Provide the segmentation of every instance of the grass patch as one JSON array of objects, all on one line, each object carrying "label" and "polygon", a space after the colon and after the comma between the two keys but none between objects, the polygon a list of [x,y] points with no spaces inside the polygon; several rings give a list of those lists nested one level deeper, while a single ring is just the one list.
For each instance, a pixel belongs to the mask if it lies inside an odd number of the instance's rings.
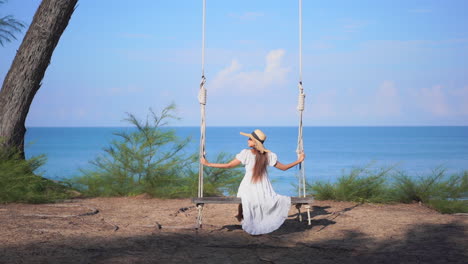
[{"label": "grass patch", "polygon": [[428,202],[429,206],[438,211],[444,214],[463,213],[468,213],[468,200],[445,200],[433,199]]},{"label": "grass patch", "polygon": [[371,170],[367,167],[362,168],[354,168],[347,174],[345,174],[338,178],[337,182],[333,184],[329,183],[320,182],[311,185],[307,185],[308,192],[315,195],[316,199],[321,200],[351,201],[358,202],[385,202],[389,201],[388,193],[386,184],[386,179],[391,169],[383,169],[376,171]]},{"label": "grass patch", "polygon": [[68,186],[44,178],[34,173],[38,168],[45,164],[46,158],[44,155],[39,156],[26,160],[21,157],[19,150],[11,149],[4,149],[0,151],[0,203],[22,202],[27,203],[42,203],[53,202],[60,199],[65,199],[70,197],[69,188]]},{"label": "grass patch", "polygon": [[391,194],[393,200],[404,203],[417,202],[421,202],[443,213],[468,212],[468,201],[463,199],[468,199],[468,171],[458,174],[447,176],[445,170],[441,168],[436,168],[431,174],[420,177],[412,177],[400,172],[394,177],[394,182],[392,183]]},{"label": "grass patch", "polygon": [[393,186],[395,199],[402,202],[420,201],[426,203],[433,199],[445,200],[450,199],[459,199],[468,196],[468,171],[458,175],[454,175],[447,177],[444,169],[436,168],[438,169],[433,170],[432,174],[420,177],[410,177],[403,173],[399,172],[394,178]]},{"label": "grass patch", "polygon": [[365,167],[352,169],[349,173],[345,174],[338,179],[336,183],[331,183],[319,182],[307,185],[308,193],[314,195],[316,199],[321,200],[386,203],[399,202],[404,203],[421,202],[433,208],[442,213],[468,212],[468,201],[463,199],[468,198],[468,171],[458,174],[447,176],[445,170],[440,168],[435,169],[431,174],[420,177],[411,177],[402,172],[394,172],[393,168],[381,169],[377,171]]}]

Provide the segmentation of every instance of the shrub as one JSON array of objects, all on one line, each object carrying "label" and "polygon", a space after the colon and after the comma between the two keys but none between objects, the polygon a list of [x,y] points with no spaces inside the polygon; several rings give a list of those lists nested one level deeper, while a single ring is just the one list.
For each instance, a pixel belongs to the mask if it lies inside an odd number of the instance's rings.
[{"label": "shrub", "polygon": [[428,205],[434,209],[444,214],[463,213],[468,213],[468,200],[447,200],[433,199],[429,201]]},{"label": "shrub", "polygon": [[354,168],[347,174],[340,177],[337,182],[333,184],[329,183],[318,182],[312,185],[307,185],[308,192],[314,195],[318,200],[327,199],[341,201],[374,202],[383,202],[389,200],[388,194],[388,190],[385,184],[387,175],[392,168],[382,169],[376,172],[371,170],[367,167],[363,168]]},{"label": "shrub", "polygon": [[466,198],[468,195],[468,172],[453,175],[447,178],[444,169],[438,168],[433,170],[432,174],[420,177],[410,177],[401,172],[394,177],[393,188],[394,192],[393,193],[394,199],[401,202],[410,202],[414,201],[427,203],[432,199],[440,199],[444,200],[449,199],[453,199]]},{"label": "shrub", "polygon": [[314,184],[307,184],[306,189],[307,187],[307,192],[313,195],[314,195],[317,200],[338,200],[336,199],[335,190],[335,186],[330,183],[318,182]]},{"label": "shrub", "polygon": [[176,135],[175,131],[164,127],[170,119],[178,119],[173,114],[176,106],[172,104],[162,110],[159,116],[150,110],[150,115],[145,122],[141,122],[133,115],[128,113],[124,120],[135,126],[135,131],[113,133],[120,138],[112,141],[109,147],[104,148],[105,153],[90,161],[91,169],[81,169],[82,175],[72,180],[73,185],[86,195],[93,196],[114,196],[135,195],[147,192],[151,195],[161,197],[168,196],[172,188],[180,184],[179,173],[190,158],[185,156],[181,151],[189,142],[189,138],[181,140]]},{"label": "shrub", "polygon": [[[417,202],[421,202],[443,213],[468,212],[468,175],[468,171],[447,177],[444,169],[440,168],[435,169],[432,174],[419,177],[410,177],[403,172],[399,172],[391,177],[387,177],[392,168],[386,169],[382,169],[376,173],[365,168],[355,168],[347,175],[340,177],[336,183],[330,183],[318,182],[311,185],[307,185],[308,193],[314,195],[317,200],[326,200],[368,202],[401,202],[406,203]],[[391,183],[388,182],[389,178],[392,179]]]},{"label": "shrub", "polygon": [[[113,140],[110,146],[104,149],[105,154],[90,162],[93,168],[87,170],[81,169],[82,175],[73,179],[72,184],[84,194],[90,196],[123,196],[147,193],[154,197],[165,198],[175,198],[196,196],[198,184],[198,157],[194,154],[188,155],[183,151],[189,142],[190,138],[180,139],[176,136],[175,130],[165,127],[170,119],[178,119],[173,114],[176,107],[172,104],[162,110],[161,115],[156,115],[152,110],[149,122],[148,117],[145,123],[139,122],[135,116],[128,114],[126,120],[137,128],[132,132],[115,133],[120,140]],[[205,195],[220,195],[226,192],[230,192],[234,184],[239,181],[238,170],[224,170],[209,168],[205,168]],[[225,162],[227,157],[224,153],[219,155],[218,162]]]},{"label": "shrub", "polygon": [[23,159],[19,150],[13,149],[2,149],[0,152],[0,203],[18,202],[33,203],[41,203],[52,202],[59,199],[64,199],[70,196],[68,187],[60,183],[56,183],[33,173],[44,164],[45,164],[46,158],[44,154],[27,160]]},{"label": "shrub", "polygon": [[468,171],[447,177],[444,169],[440,168],[436,168],[432,173],[432,174],[417,178],[412,178],[402,173],[396,176],[393,184],[392,191],[393,200],[406,203],[415,201],[424,203],[443,213],[464,212],[468,212],[468,200],[462,200],[468,198]]}]

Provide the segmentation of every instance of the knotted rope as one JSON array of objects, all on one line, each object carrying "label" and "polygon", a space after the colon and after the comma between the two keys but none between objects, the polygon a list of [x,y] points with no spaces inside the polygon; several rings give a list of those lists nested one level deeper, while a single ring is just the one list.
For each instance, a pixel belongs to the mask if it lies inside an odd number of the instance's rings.
[{"label": "knotted rope", "polygon": [[299,90],[300,90],[298,98],[298,102],[297,109],[299,111],[303,111],[305,107],[304,108],[305,102],[305,93],[304,95],[302,85],[300,82],[298,86],[300,86]]},{"label": "knotted rope", "polygon": [[[302,122],[305,100],[305,95],[303,91],[302,82],[299,82],[299,97],[297,109],[299,112],[299,117],[298,136],[297,147],[296,152],[299,158],[299,154],[303,153],[304,151],[303,138],[303,120]],[[306,190],[305,192],[306,185],[305,174],[305,170],[304,161],[299,164],[299,177],[298,193],[299,197],[301,196],[305,197],[306,195]]]},{"label": "knotted rope", "polygon": [[207,97],[207,91],[204,86],[206,82],[206,79],[203,75],[200,83],[200,87],[198,97],[199,103],[202,105],[206,105]]}]

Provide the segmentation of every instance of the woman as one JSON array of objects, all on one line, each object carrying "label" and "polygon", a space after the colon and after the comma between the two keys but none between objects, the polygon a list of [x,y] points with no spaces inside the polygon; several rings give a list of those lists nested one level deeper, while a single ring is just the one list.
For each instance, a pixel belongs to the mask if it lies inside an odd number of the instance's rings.
[{"label": "woman", "polygon": [[290,197],[279,195],[275,193],[268,178],[267,171],[267,166],[273,166],[281,170],[285,171],[302,162],[306,156],[301,152],[297,161],[289,164],[283,164],[278,161],[276,154],[264,148],[264,143],[267,136],[260,130],[258,129],[249,134],[240,132],[240,134],[248,137],[248,146],[252,149],[243,149],[233,160],[228,163],[210,163],[205,159],[201,157],[201,163],[206,166],[218,168],[232,168],[241,164],[245,166],[246,172],[244,177],[239,187],[237,197],[241,198],[242,204],[240,204],[237,219],[242,222],[242,227],[248,234],[257,235],[269,233],[279,228],[287,218],[291,203]]}]

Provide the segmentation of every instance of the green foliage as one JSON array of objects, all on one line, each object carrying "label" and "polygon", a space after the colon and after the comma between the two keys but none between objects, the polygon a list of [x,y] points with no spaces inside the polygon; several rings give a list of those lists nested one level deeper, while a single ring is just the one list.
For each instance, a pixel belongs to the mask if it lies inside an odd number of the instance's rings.
[{"label": "green foliage", "polygon": [[[189,155],[183,152],[190,139],[179,139],[176,135],[175,130],[165,127],[170,119],[178,119],[173,114],[176,105],[172,104],[157,115],[152,110],[145,123],[139,122],[135,116],[128,114],[125,120],[135,126],[136,130],[130,132],[116,133],[120,140],[113,140],[110,146],[104,149],[105,153],[90,162],[93,169],[81,170],[82,175],[72,180],[72,185],[85,195],[92,196],[125,196],[146,193],[154,197],[165,198],[175,198],[196,196],[198,185],[198,158],[195,154]],[[235,170],[225,170],[205,168],[205,196],[221,195],[225,192],[230,192],[239,180],[239,173]],[[221,154],[218,158],[218,162],[226,162],[227,155]]]},{"label": "green foliage", "polygon": [[389,171],[389,169],[381,170],[377,172],[367,169],[359,169],[357,168],[352,170],[350,174],[342,177],[338,181],[337,187],[335,192],[337,200],[347,201],[370,202],[378,202],[386,200],[385,193],[385,177]]},{"label": "green foliage", "polygon": [[366,167],[362,168],[355,168],[351,170],[349,174],[341,176],[335,184],[325,183],[317,183],[313,185],[308,185],[307,188],[309,192],[315,195],[317,199],[327,199],[341,201],[372,202],[383,202],[388,200],[385,183],[388,172],[392,169],[382,169],[379,171],[373,171]]},{"label": "green foliage", "polygon": [[462,212],[466,212],[468,208],[467,201],[459,200],[468,198],[468,171],[448,177],[445,176],[445,169],[437,168],[429,175],[417,178],[412,178],[400,172],[395,178],[395,182],[393,184],[391,195],[395,201],[408,203],[413,201],[425,203],[437,210],[444,213]]},{"label": "green foliage", "polygon": [[468,198],[468,171],[448,177],[446,175],[445,170],[439,168],[434,170],[432,174],[417,178],[407,176],[406,174],[399,172],[395,175],[389,175],[393,168],[382,169],[376,173],[366,168],[355,168],[349,174],[341,176],[335,184],[319,182],[307,186],[308,193],[313,194],[317,200],[323,200],[351,201],[360,202],[401,202],[406,203],[417,202],[421,202],[443,213],[466,212],[468,209],[468,200],[462,200]]},{"label": "green foliage", "polygon": [[335,186],[330,183],[318,182],[314,184],[307,184],[306,189],[307,187],[307,192],[314,195],[317,200],[338,200],[336,199],[335,190]]},{"label": "green foliage", "polygon": [[2,149],[0,152],[0,203],[20,202],[31,203],[39,203],[52,202],[58,199],[64,199],[69,197],[68,187],[44,178],[35,174],[34,172],[45,163],[46,159],[44,155],[34,157],[28,160],[21,159],[20,150],[10,149]]},{"label": "green foliage", "polygon": [[[235,195],[238,187],[243,176],[243,171],[241,167],[230,169],[223,169],[208,167],[204,167],[203,178],[204,178],[203,189],[203,196],[208,197],[230,195]],[[173,194],[169,197],[173,198],[196,197],[198,193],[199,161],[198,155],[192,155],[192,163],[179,172],[181,185],[173,188]],[[234,158],[225,153],[220,153],[215,160],[214,163],[226,163],[230,161]]]},{"label": "green foliage", "polygon": [[159,116],[152,111],[144,123],[140,121],[132,114],[128,114],[125,120],[135,126],[136,130],[128,132],[115,133],[120,140],[113,140],[110,146],[104,149],[105,154],[97,157],[95,160],[91,161],[92,169],[87,170],[81,169],[83,176],[75,178],[72,182],[83,193],[90,196],[111,196],[134,195],[146,192],[157,197],[169,197],[173,187],[181,184],[181,179],[177,177],[178,173],[187,163],[190,157],[185,157],[181,151],[188,143],[189,139],[180,140],[176,135],[174,130],[163,128],[167,123],[167,119],[178,119],[171,113],[176,109],[173,104],[165,108]]},{"label": "green foliage", "polygon": [[417,178],[412,178],[401,172],[393,178],[395,178],[393,185],[394,190],[392,194],[395,200],[403,202],[411,202],[413,201],[427,203],[433,199],[440,199],[442,200],[463,198],[468,196],[468,171],[458,175],[453,175],[447,178],[444,169],[437,168],[429,175]]},{"label": "green foliage", "polygon": [[[204,196],[221,196],[227,193],[229,195],[235,195],[242,179],[244,174],[244,169],[240,166],[232,169],[224,169],[208,167],[204,167]],[[226,163],[230,161],[235,158],[229,156],[225,153],[220,153],[217,157],[214,163]],[[198,170],[196,173],[192,172],[192,176],[194,173],[198,178]]]},{"label": "green foliage", "polygon": [[[21,32],[21,29],[25,27],[25,25],[12,17],[11,15],[6,15],[8,16],[1,17],[0,20],[0,45],[4,46],[5,41],[6,42],[11,42],[14,38],[16,41],[16,38],[14,34],[16,32]],[[0,1],[0,5],[5,3],[7,1]]]},{"label": "green foliage", "polygon": [[468,213],[468,200],[447,200],[433,199],[429,201],[428,205],[434,209],[440,212],[445,214],[462,213]]}]

